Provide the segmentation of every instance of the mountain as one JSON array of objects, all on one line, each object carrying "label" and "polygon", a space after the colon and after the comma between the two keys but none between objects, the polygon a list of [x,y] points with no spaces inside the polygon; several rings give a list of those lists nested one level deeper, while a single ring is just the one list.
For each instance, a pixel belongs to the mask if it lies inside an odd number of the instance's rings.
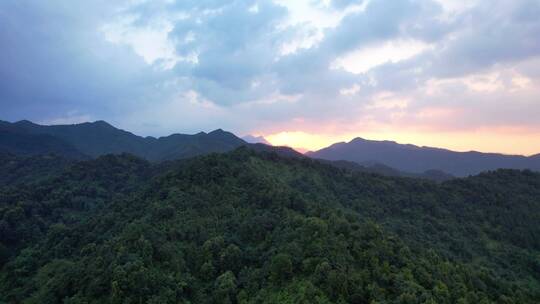
[{"label": "mountain", "polygon": [[[194,135],[175,134],[165,137],[161,137],[157,139],[152,138],[148,138],[151,142],[149,148],[155,151],[148,151],[145,158],[153,161],[170,160],[182,158],[186,158],[211,153],[227,152],[246,144],[243,140],[237,137],[232,133],[218,129],[209,133],[201,132]],[[123,151],[130,153],[130,151]]]},{"label": "mountain", "polygon": [[59,166],[55,158],[11,157],[11,166],[25,168],[20,180],[10,180],[8,184],[0,183],[0,303],[325,303],[540,303],[540,225],[540,174],[529,171],[501,170],[441,183],[347,171],[306,158],[279,157],[276,153],[258,152],[242,147],[231,152],[160,163],[151,163],[129,154],[109,155]]},{"label": "mountain", "polygon": [[[455,178],[455,177],[441,171],[435,170],[429,170],[423,173],[416,174],[397,170],[379,163],[367,162],[360,164],[354,162],[341,160],[335,161],[330,161],[322,159],[314,159],[315,161],[324,163],[332,166],[338,168],[354,172],[359,172],[375,174],[386,176],[399,177],[420,178],[440,182],[449,180]],[[259,144],[249,144],[245,147],[257,152],[261,152],[272,153],[285,158],[307,159],[307,156],[289,147],[283,146],[270,146],[258,143]]]},{"label": "mountain", "polygon": [[448,173],[457,176],[465,176],[477,174],[484,171],[495,170],[501,168],[540,170],[540,157],[536,156],[530,157],[490,153],[470,152],[456,152],[443,149],[400,144],[392,141],[374,141],[357,138],[347,143],[337,143],[321,150],[307,153],[309,157],[331,160],[345,160],[359,163],[374,162],[383,164],[401,171],[416,173],[423,173],[427,171],[436,170]]},{"label": "mountain", "polygon": [[[70,125],[59,125],[45,126],[26,121],[20,121],[15,123],[0,122],[0,128],[13,135],[12,137],[4,136],[6,144],[0,147],[0,151],[9,152],[16,154],[33,154],[54,153],[65,156],[75,151],[62,151],[68,147],[90,157],[96,157],[107,154],[114,154],[129,153],[153,161],[159,161],[191,157],[214,152],[226,152],[245,144],[245,142],[233,134],[220,129],[207,133],[201,132],[195,135],[177,134],[159,138],[138,136],[126,131],[116,128],[104,121],[100,121]],[[26,149],[34,153],[27,153]],[[49,143],[43,146],[42,142]],[[15,134],[21,135],[19,139]],[[19,150],[25,153],[18,153]],[[42,147],[38,149],[33,147]]]},{"label": "mountain", "polygon": [[62,155],[66,157],[80,159],[85,158],[84,154],[82,153],[69,143],[56,137],[46,134],[34,134],[23,129],[17,128],[0,121],[0,152],[19,155],[38,155],[53,154]]},{"label": "mountain", "polygon": [[[89,122],[80,124],[44,126],[24,120],[14,123],[0,121],[0,153],[7,153],[17,155],[39,155],[54,154],[73,159],[95,158],[102,155],[128,153],[155,162],[187,158],[212,153],[223,153],[245,145],[249,146],[256,151],[274,152],[281,156],[300,158],[305,156],[291,148],[281,147],[274,147],[260,143],[250,144],[231,133],[219,129],[209,133],[201,132],[193,135],[175,134],[163,137],[142,137],[115,127],[104,121]],[[525,157],[494,154],[486,154],[475,152],[461,153],[440,149],[403,145],[387,141],[381,142],[356,139],[348,143],[339,143],[332,146],[306,155],[317,159],[334,161],[333,165],[350,170],[374,173],[389,176],[411,177],[442,181],[450,179],[454,176],[464,176],[498,168],[536,169],[540,168],[540,156]]]},{"label": "mountain", "polygon": [[[53,154],[73,159],[95,158],[107,154],[116,154],[129,153],[151,161],[163,161],[188,158],[215,152],[220,153],[230,151],[240,146],[247,146],[257,152],[273,152],[282,157],[306,158],[306,156],[289,147],[274,146],[261,143],[247,143],[233,134],[220,129],[207,133],[201,132],[195,135],[177,134],[159,138],[149,137],[141,137],[129,132],[116,128],[104,121],[71,125],[61,125],[45,126],[36,124],[29,121],[21,121],[14,123],[0,121],[0,153],[6,153],[25,156],[33,155],[35,156]],[[400,171],[378,163],[370,162],[365,162],[358,164],[352,162],[338,161],[329,163],[338,167],[350,170],[380,174],[388,176],[417,177],[440,181],[452,178],[452,176],[443,174],[417,174]],[[265,139],[248,137],[251,141]]]},{"label": "mountain", "polygon": [[262,136],[259,136],[247,135],[241,138],[248,143],[256,144],[254,143],[259,143],[268,145],[272,145]]}]

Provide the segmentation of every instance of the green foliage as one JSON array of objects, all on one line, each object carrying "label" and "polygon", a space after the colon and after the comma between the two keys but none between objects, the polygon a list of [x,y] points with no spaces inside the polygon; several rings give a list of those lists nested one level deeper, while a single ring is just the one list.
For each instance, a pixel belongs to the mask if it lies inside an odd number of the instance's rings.
[{"label": "green foliage", "polygon": [[289,255],[280,253],[273,257],[271,260],[270,272],[271,272],[270,276],[271,280],[278,284],[286,283],[285,282],[292,277],[293,273],[293,267],[291,258]]},{"label": "green foliage", "polygon": [[[540,303],[540,175],[529,171],[502,170],[438,184],[421,180],[383,177],[378,175],[346,171],[306,159],[284,159],[273,154],[255,153],[244,148],[230,153],[215,154],[184,161],[153,165],[129,155],[105,156],[96,160],[66,164],[53,170],[31,170],[33,162],[26,163],[25,175],[0,184],[0,303],[353,303]],[[49,167],[41,160],[35,164],[42,168]]]}]

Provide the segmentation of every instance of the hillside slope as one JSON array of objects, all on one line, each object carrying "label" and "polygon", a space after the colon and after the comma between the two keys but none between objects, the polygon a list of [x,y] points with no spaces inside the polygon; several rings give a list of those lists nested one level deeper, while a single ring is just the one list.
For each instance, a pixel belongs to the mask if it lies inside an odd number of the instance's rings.
[{"label": "hillside slope", "polygon": [[213,154],[193,159],[155,165],[129,155],[105,156],[95,160],[74,163],[43,180],[0,186],[0,302],[15,303],[386,303],[539,303],[540,265],[538,261],[540,248],[540,174],[527,171],[502,170],[439,184],[421,180],[385,177],[340,169],[304,158],[284,158],[272,153],[258,153],[242,148],[228,154]]}]

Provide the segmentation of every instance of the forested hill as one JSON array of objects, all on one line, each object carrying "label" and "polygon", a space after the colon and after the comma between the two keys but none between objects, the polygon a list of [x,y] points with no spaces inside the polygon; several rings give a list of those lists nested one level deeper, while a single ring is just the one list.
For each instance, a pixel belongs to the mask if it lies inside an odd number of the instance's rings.
[{"label": "forested hill", "polygon": [[31,134],[7,127],[0,122],[0,154],[11,154],[23,156],[39,155],[50,154],[61,155],[68,158],[77,159],[83,159],[88,157],[78,150],[72,145],[60,139],[48,134]]},{"label": "forested hill", "polygon": [[[517,303],[540,303],[540,174],[529,171],[502,170],[437,184],[429,181],[348,171],[304,158],[284,158],[272,153],[257,153],[244,147],[229,153],[208,155],[186,160],[154,164],[130,155],[110,155],[87,161],[62,163],[49,171],[44,159],[11,158],[12,167],[23,161],[21,179],[0,181],[0,303]],[[40,170],[28,170],[35,163]]]},{"label": "forested hill", "polygon": [[[37,161],[41,158],[54,155],[69,159],[79,160],[93,158],[108,154],[116,154],[129,153],[153,162],[157,162],[184,159],[216,152],[221,153],[231,151],[241,146],[247,146],[254,151],[272,151],[286,157],[300,158],[306,156],[290,148],[258,143],[248,143],[229,132],[218,129],[208,133],[202,132],[193,135],[181,134],[174,134],[160,138],[138,136],[132,133],[116,128],[104,121],[91,122],[69,125],[40,125],[24,120],[13,123],[0,121],[0,162],[2,156],[9,155],[30,156],[31,161]],[[451,179],[453,176],[440,172],[432,171],[416,174],[400,171],[380,164],[366,163],[359,164],[343,161],[330,162],[339,167],[344,167],[356,171],[375,172],[383,175],[417,177],[440,181]],[[249,138],[253,140],[258,138]]]},{"label": "forested hill", "polygon": [[40,155],[51,153],[71,158],[96,157],[107,154],[114,154],[129,153],[151,161],[160,161],[186,158],[216,152],[228,152],[247,143],[231,133],[218,129],[208,133],[202,132],[193,135],[183,134],[173,134],[168,136],[156,138],[152,137],[142,137],[115,127],[104,121],[89,122],[69,125],[40,125],[25,120],[13,123],[0,121],[0,151],[18,155]]}]

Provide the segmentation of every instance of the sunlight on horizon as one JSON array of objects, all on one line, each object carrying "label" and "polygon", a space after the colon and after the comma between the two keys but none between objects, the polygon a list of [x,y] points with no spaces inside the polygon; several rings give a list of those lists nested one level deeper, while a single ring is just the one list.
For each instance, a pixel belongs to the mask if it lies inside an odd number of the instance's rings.
[{"label": "sunlight on horizon", "polygon": [[[303,153],[310,151],[315,151],[340,142],[348,142],[355,138],[360,137],[369,140],[386,141],[394,141],[400,144],[413,144],[413,145],[447,149],[460,152],[476,151],[487,153],[498,153],[529,156],[537,154],[540,150],[540,132],[519,134],[514,132],[502,133],[489,132],[485,130],[472,133],[467,131],[459,132],[433,133],[395,132],[361,132],[353,134],[318,134],[300,131],[287,131],[264,135],[264,138],[273,145],[278,146],[287,146],[298,150]],[[530,140],[535,137],[538,140]]]}]

